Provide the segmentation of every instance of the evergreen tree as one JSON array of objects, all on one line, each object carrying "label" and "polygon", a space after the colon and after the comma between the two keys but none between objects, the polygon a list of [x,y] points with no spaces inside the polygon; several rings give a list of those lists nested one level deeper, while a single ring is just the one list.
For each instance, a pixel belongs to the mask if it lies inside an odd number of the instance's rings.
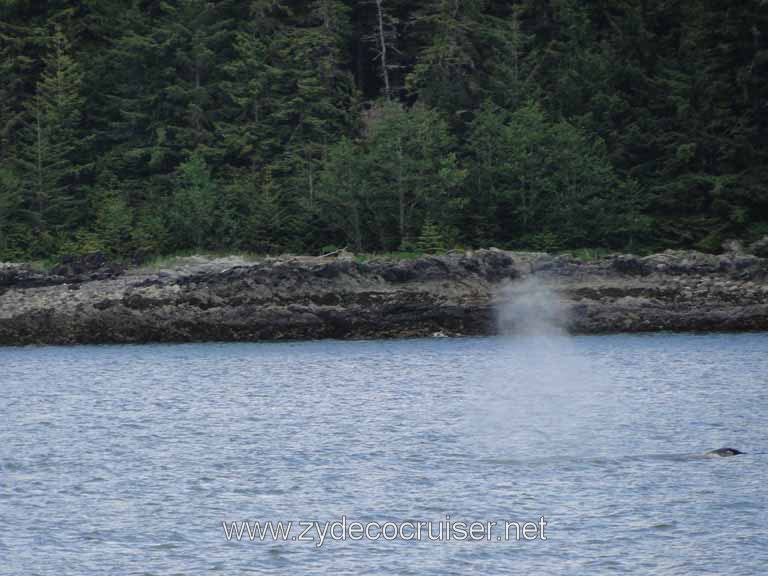
[{"label": "evergreen tree", "polygon": [[17,159],[18,173],[24,185],[26,200],[32,211],[36,214],[37,224],[43,234],[52,231],[63,232],[77,222],[82,205],[78,196],[78,178],[81,167],[78,163],[79,139],[79,128],[84,100],[81,94],[82,73],[78,63],[74,60],[70,42],[61,27],[56,25],[48,39],[49,50],[44,61],[44,69],[36,87],[36,93],[29,103],[20,136],[21,149]]},{"label": "evergreen tree", "polygon": [[28,256],[29,244],[32,240],[29,234],[29,229],[25,224],[26,215],[22,202],[22,188],[21,183],[13,172],[7,168],[0,168],[0,259],[20,259]]},{"label": "evergreen tree", "polygon": [[168,204],[152,197],[141,207],[136,215],[131,233],[131,241],[132,255],[142,258],[163,253],[175,247],[175,243],[172,241],[168,225],[163,216]]},{"label": "evergreen tree", "polygon": [[218,99],[219,89],[218,61],[225,54],[231,35],[232,22],[227,13],[230,2],[211,3],[206,0],[180,0],[175,4],[165,3],[161,4],[163,15],[160,22],[161,27],[159,31],[163,39],[162,49],[167,59],[167,63],[163,73],[165,81],[160,102],[161,110],[166,119],[164,136],[173,158],[179,158],[194,151],[212,155],[214,128],[219,107]]},{"label": "evergreen tree", "polygon": [[114,189],[107,189],[99,196],[96,202],[95,236],[101,249],[112,255],[125,255],[131,247],[131,233],[133,229],[133,218],[132,211],[120,193]]},{"label": "evergreen tree", "polygon": [[285,33],[280,17],[283,13],[282,5],[269,2],[252,3],[250,16],[234,34],[234,57],[222,67],[226,75],[221,85],[227,102],[223,105],[224,116],[217,124],[217,130],[220,135],[227,160],[236,166],[244,166],[255,172],[271,161],[279,154],[282,143],[280,127],[276,125],[273,116],[279,105],[280,96],[279,92],[285,72],[281,69],[276,48],[280,37]]},{"label": "evergreen tree", "polygon": [[[630,204],[617,197],[622,188],[607,159],[604,143],[598,138],[590,137],[582,130],[566,121],[549,121],[538,104],[528,104],[511,114],[487,105],[474,121],[471,141],[477,153],[470,180],[476,183],[481,203],[495,205],[497,210],[486,215],[496,221],[484,224],[491,226],[490,233],[508,241],[543,232],[555,234],[565,245],[578,246],[604,243],[611,227],[616,225],[617,206],[626,209]],[[625,214],[624,217],[634,218],[636,214]]]},{"label": "evergreen tree", "polygon": [[421,99],[432,106],[454,112],[470,104],[473,94],[477,88],[476,70],[480,66],[479,55],[474,39],[481,30],[481,23],[484,0],[472,0],[460,2],[459,0],[431,0],[414,16],[414,23],[428,39],[428,43],[420,50],[417,61],[407,79],[407,85],[410,90],[418,94]]},{"label": "evergreen tree", "polygon": [[110,1],[93,4],[93,16],[101,25],[99,33],[110,40],[104,48],[92,54],[86,72],[89,85],[94,88],[89,93],[89,114],[93,133],[92,148],[98,172],[106,171],[114,173],[123,182],[131,182],[129,203],[140,204],[146,201],[146,189],[149,178],[172,168],[172,150],[168,144],[166,120],[161,114],[162,89],[165,84],[164,72],[165,68],[164,36],[157,31],[159,15],[146,13],[138,3],[112,5]]},{"label": "evergreen tree", "polygon": [[[414,231],[419,229],[425,214],[429,213],[442,222],[450,222],[454,215],[464,204],[458,189],[466,174],[459,168],[454,149],[455,143],[446,123],[437,112],[420,105],[407,110],[398,104],[385,102],[379,105],[372,116],[368,137],[369,166],[367,180],[381,233],[380,244],[382,248],[390,247],[394,241],[401,247],[413,240]],[[393,215],[396,232],[392,230]]]},{"label": "evergreen tree", "polygon": [[368,200],[368,173],[369,169],[368,160],[364,150],[345,137],[329,150],[320,179],[319,194],[322,218],[335,230],[341,231],[344,235],[344,242],[358,252],[362,252],[369,243],[368,224],[370,218]]},{"label": "evergreen tree", "polygon": [[23,122],[26,103],[29,99],[34,88],[33,80],[36,73],[36,50],[41,32],[36,27],[12,25],[0,19],[0,77],[4,80],[0,84],[0,165],[10,166],[18,155],[18,131]]},{"label": "evergreen tree", "polygon": [[267,167],[264,172],[262,180],[251,183],[256,188],[255,193],[249,196],[248,212],[249,216],[245,228],[245,235],[248,247],[257,251],[272,251],[292,245],[291,237],[295,231],[295,219],[280,196],[280,192],[274,181],[271,168]]},{"label": "evergreen tree", "polygon": [[536,95],[530,81],[532,65],[528,58],[532,36],[522,28],[521,17],[523,10],[521,5],[478,0],[460,2],[456,0],[430,0],[417,10],[412,19],[415,36],[420,42],[415,64],[407,77],[407,87],[424,102],[449,114],[449,118],[459,115],[467,115],[485,98],[490,98],[505,106],[517,105]]},{"label": "evergreen tree", "polygon": [[350,126],[350,112],[355,98],[351,74],[343,68],[345,38],[348,28],[348,11],[342,3],[334,0],[319,0],[310,5],[310,10],[301,20],[305,25],[293,28],[286,36],[281,50],[285,69],[289,71],[279,107],[275,112],[275,120],[283,124],[287,130],[282,140],[284,152],[273,164],[278,185],[301,204],[313,205],[315,198],[315,190],[319,167],[329,145],[336,141]]},{"label": "evergreen tree", "polygon": [[425,253],[437,253],[445,250],[445,245],[442,233],[439,228],[431,219],[427,218],[425,221],[420,234],[418,242],[418,246],[421,251]]},{"label": "evergreen tree", "polygon": [[169,214],[170,226],[174,238],[174,242],[178,248],[194,248],[199,249],[208,247],[211,243],[211,238],[214,231],[217,190],[209,168],[202,154],[194,153],[189,159],[180,165],[177,172]]}]

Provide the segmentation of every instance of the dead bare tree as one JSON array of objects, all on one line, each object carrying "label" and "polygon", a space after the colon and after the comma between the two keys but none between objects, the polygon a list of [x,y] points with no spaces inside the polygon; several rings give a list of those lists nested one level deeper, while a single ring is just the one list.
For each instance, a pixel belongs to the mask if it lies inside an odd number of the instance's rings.
[{"label": "dead bare tree", "polygon": [[376,7],[376,28],[374,32],[363,37],[363,39],[374,44],[376,54],[375,58],[379,63],[380,74],[384,83],[385,96],[387,100],[391,100],[393,88],[391,80],[390,71],[397,68],[392,59],[392,54],[398,52],[396,47],[398,19],[388,13],[384,5],[385,0],[373,0],[366,3]]}]

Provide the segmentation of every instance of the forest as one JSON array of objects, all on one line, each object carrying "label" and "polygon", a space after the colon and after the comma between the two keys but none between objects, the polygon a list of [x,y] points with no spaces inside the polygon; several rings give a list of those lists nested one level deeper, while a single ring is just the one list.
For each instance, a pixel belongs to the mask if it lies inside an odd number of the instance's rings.
[{"label": "forest", "polygon": [[768,2],[697,0],[165,0],[0,0],[0,260],[43,259],[98,250],[119,259],[198,251],[316,254],[342,246],[354,252],[431,251],[459,247],[558,250],[589,248],[640,252],[685,247],[716,253],[729,237],[750,241],[768,233]]}]

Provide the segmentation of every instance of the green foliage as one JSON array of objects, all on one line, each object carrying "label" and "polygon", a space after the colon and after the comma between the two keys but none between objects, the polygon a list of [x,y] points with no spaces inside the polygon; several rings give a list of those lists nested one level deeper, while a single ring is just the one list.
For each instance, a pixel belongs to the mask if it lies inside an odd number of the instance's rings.
[{"label": "green foliage", "polygon": [[440,0],[432,0],[425,3],[414,19],[414,23],[423,30],[428,39],[426,45],[420,50],[418,60],[412,71],[407,77],[407,86],[425,102],[453,112],[468,104],[473,92],[473,70],[479,63],[479,52],[474,40],[481,30],[481,13],[484,2],[480,0],[463,1],[460,10],[457,4]]},{"label": "green foliage", "polygon": [[26,215],[23,206],[22,186],[16,174],[8,169],[0,169],[0,259],[16,260],[24,257],[26,249],[32,239],[25,221]]},{"label": "green foliage", "polygon": [[273,179],[271,170],[268,166],[261,182],[250,181],[254,193],[250,196],[248,204],[248,218],[245,225],[244,235],[246,239],[246,246],[251,249],[271,252],[276,248],[290,243],[289,239],[295,227],[295,220],[285,203],[281,200],[280,192]]},{"label": "green foliage", "polygon": [[319,251],[324,245],[348,246],[356,252],[377,251],[435,249],[429,238],[439,231],[443,245],[514,246],[551,250],[573,248],[647,250],[688,246],[716,252],[724,238],[758,239],[768,220],[768,149],[764,146],[768,129],[768,9],[766,3],[628,2],[441,0],[354,2],[346,0],[291,0],[137,2],[106,0],[83,3],[5,2],[0,11],[0,258],[27,259],[97,248],[118,257],[154,255],[183,250]]},{"label": "green foliage", "polygon": [[612,251],[600,248],[593,249],[589,248],[576,249],[568,253],[574,258],[585,262],[594,261],[610,255]]},{"label": "green foliage", "polygon": [[149,204],[139,211],[133,228],[131,232],[131,244],[135,253],[142,257],[149,255],[156,255],[166,251],[171,243],[169,231],[164,219],[162,216],[163,211],[156,205]]},{"label": "green foliage", "polygon": [[85,229],[78,229],[75,234],[64,237],[58,239],[58,244],[60,252],[64,254],[79,256],[98,251],[103,251],[105,248],[97,236],[93,233]]},{"label": "green foliage", "polygon": [[421,233],[419,237],[418,244],[420,251],[431,254],[442,252],[445,250],[445,242],[442,234],[438,226],[431,219],[426,219],[422,227]]},{"label": "green foliage", "polygon": [[372,110],[366,146],[369,163],[365,178],[376,210],[377,228],[380,232],[381,247],[401,245],[418,230],[428,212],[441,222],[449,222],[463,205],[460,186],[467,174],[459,166],[457,157],[454,151],[455,141],[446,124],[437,111],[418,104],[409,110],[397,103],[384,102]]},{"label": "green foliage", "polygon": [[131,235],[133,228],[133,218],[132,211],[125,201],[118,192],[111,190],[104,192],[98,200],[98,205],[96,209],[95,234],[101,249],[112,255],[122,255],[130,245]]},{"label": "green foliage", "polygon": [[78,211],[81,207],[74,185],[80,170],[77,156],[80,146],[78,135],[84,100],[80,93],[82,80],[82,74],[79,64],[73,59],[71,43],[58,24],[46,39],[47,51],[43,60],[43,71],[36,84],[36,93],[28,102],[27,108],[19,130],[19,152],[15,159],[18,173],[24,188],[25,199],[35,217],[35,228],[61,234],[70,230],[80,222]]},{"label": "green foliage", "polygon": [[205,160],[201,154],[193,154],[190,159],[180,165],[177,172],[169,213],[170,228],[177,248],[206,248],[210,243],[214,229],[217,192],[215,182],[212,178],[210,170]]},{"label": "green foliage", "polygon": [[350,245],[356,252],[361,252],[365,246],[371,244],[370,231],[366,225],[372,218],[372,199],[370,195],[370,183],[368,178],[369,160],[363,148],[344,138],[329,150],[319,182],[319,197],[320,209],[323,220],[329,224],[332,229],[341,233],[346,244]]},{"label": "green foliage", "polygon": [[633,218],[628,211],[631,204],[619,195],[628,189],[621,184],[608,160],[604,143],[599,139],[567,121],[550,121],[538,104],[530,103],[511,113],[487,104],[475,118],[470,139],[476,152],[471,179],[478,188],[476,197],[482,205],[496,206],[496,210],[485,215],[492,222],[484,222],[489,234],[511,239],[555,231],[560,243],[567,245],[602,244],[613,234],[619,218]]},{"label": "green foliage", "polygon": [[436,111],[420,106],[407,109],[396,103],[382,102],[370,111],[366,138],[358,142],[343,139],[329,151],[320,180],[320,197],[324,218],[343,233],[348,243],[358,251],[368,246],[387,249],[398,247],[405,250],[407,241],[420,229],[427,212],[447,223],[464,204],[459,190],[466,173],[460,167],[453,149],[455,144],[446,124]]},{"label": "green foliage", "polygon": [[550,231],[545,231],[524,236],[522,239],[522,245],[535,251],[548,252],[555,252],[563,248],[561,241],[556,234]]}]

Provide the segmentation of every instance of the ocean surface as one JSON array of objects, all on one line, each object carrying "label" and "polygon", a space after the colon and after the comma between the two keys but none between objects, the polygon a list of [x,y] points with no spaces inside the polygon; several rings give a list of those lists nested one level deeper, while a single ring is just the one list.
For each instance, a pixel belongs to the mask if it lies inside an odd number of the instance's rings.
[{"label": "ocean surface", "polygon": [[[547,336],[342,342],[0,348],[0,575],[339,574],[693,574],[764,575],[768,569],[768,334]],[[286,541],[232,533],[232,522],[294,522]],[[505,522],[538,523],[532,540],[505,536]],[[704,457],[705,450],[732,445],[748,454],[730,458]],[[480,522],[490,538],[462,538],[461,523]],[[320,529],[336,522],[335,535],[319,540]],[[361,539],[350,523],[368,527],[371,540]],[[386,539],[375,529],[388,523]],[[421,541],[415,539],[415,525],[422,526]]]}]

